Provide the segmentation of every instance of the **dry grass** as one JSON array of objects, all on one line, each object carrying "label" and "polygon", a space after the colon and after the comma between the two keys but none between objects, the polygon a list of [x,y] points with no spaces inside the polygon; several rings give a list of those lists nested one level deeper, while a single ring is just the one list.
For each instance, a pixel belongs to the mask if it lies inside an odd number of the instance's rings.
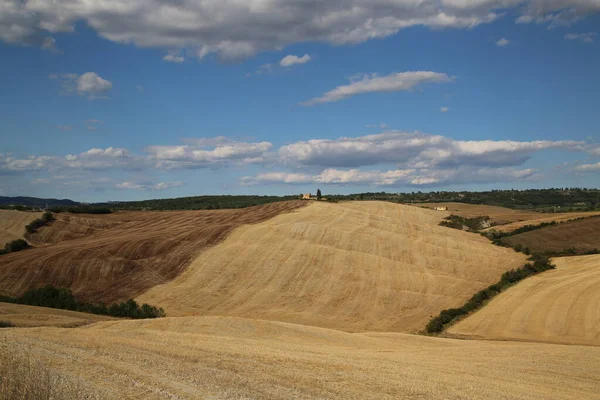
[{"label": "dry grass", "polygon": [[419,205],[427,208],[442,207],[448,207],[448,212],[439,212],[445,216],[450,214],[454,214],[469,218],[480,216],[489,216],[497,225],[486,230],[494,229],[501,232],[505,232],[512,231],[526,225],[536,225],[544,222],[559,221],[566,221],[582,217],[588,217],[596,215],[600,215],[600,212],[583,212],[561,213],[543,213],[531,211],[517,210],[502,207],[482,205],[476,205],[461,203],[424,203]]},{"label": "dry grass", "polygon": [[153,320],[100,323],[70,330],[46,328],[0,330],[0,341],[10,343],[15,352],[23,349],[66,376],[78,373],[88,389],[102,393],[102,398],[137,399],[395,399],[538,399],[542,400],[595,399],[600,385],[598,366],[600,348],[527,343],[465,341],[396,334],[353,334],[319,328],[275,322],[213,317],[185,317]]},{"label": "dry grass", "polygon": [[568,222],[508,237],[502,240],[512,246],[520,244],[534,252],[559,252],[569,248],[574,248],[581,252],[596,249],[600,249],[600,218],[595,217],[582,220]]},{"label": "dry grass", "polygon": [[447,332],[451,334],[477,338],[498,339],[511,339],[600,346],[600,258],[600,254],[590,256],[554,258],[557,269],[526,279],[498,296],[482,309],[466,319],[451,327]]},{"label": "dry grass", "polygon": [[280,213],[289,211],[307,204],[298,200],[235,210],[154,212],[127,212],[98,216],[74,216],[58,214],[58,219],[31,240],[49,242],[53,244],[17,253],[4,255],[0,261],[0,294],[18,295],[30,288],[48,284],[71,288],[74,295],[91,302],[105,301],[109,303],[133,297],[158,284],[168,282],[184,270],[191,260],[206,248],[220,242],[237,226],[264,221]]},{"label": "dry grass", "polygon": [[156,286],[136,299],[140,302],[161,305],[170,316],[193,315],[224,315],[283,321],[350,331],[388,331],[413,332],[424,328],[431,315],[436,315],[443,309],[462,305],[472,294],[498,280],[504,271],[523,265],[526,257],[511,250],[491,245],[488,240],[480,236],[438,226],[442,214],[419,208],[383,202],[352,202],[333,204],[313,202],[310,206],[274,218],[259,224],[239,227],[222,243],[200,254],[180,276],[166,284]]},{"label": "dry grass", "polygon": [[66,310],[62,310],[43,307],[38,307],[18,304],[4,303],[0,302],[0,320],[9,322],[18,327],[36,327],[41,326],[64,327],[73,327],[80,326],[96,322],[113,320],[113,318],[97,315]]},{"label": "dry grass", "polygon": [[7,347],[5,341],[0,344],[0,400],[66,400],[88,398],[100,398],[86,393],[81,383],[76,380],[66,378],[63,374],[57,372],[37,360],[30,358],[27,350],[16,353],[12,347]]},{"label": "dry grass", "polygon": [[25,230],[25,226],[37,218],[41,217],[42,213],[36,212],[26,212],[10,210],[0,210],[0,248],[4,247],[5,243],[15,240],[24,238]]}]

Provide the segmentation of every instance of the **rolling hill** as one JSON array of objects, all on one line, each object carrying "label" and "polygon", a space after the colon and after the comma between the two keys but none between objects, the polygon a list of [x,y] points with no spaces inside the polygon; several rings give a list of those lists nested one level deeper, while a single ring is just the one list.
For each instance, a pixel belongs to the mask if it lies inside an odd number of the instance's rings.
[{"label": "rolling hill", "polygon": [[530,249],[534,252],[560,252],[570,248],[582,253],[600,248],[600,217],[591,217],[581,220],[571,221],[507,237],[502,240],[511,246],[519,244]]},{"label": "rolling hill", "polygon": [[4,247],[4,244],[11,241],[24,238],[25,230],[25,226],[43,214],[39,212],[26,212],[10,210],[0,210],[0,248]]},{"label": "rolling hill", "polygon": [[240,226],[222,243],[199,254],[179,276],[168,283],[155,286],[136,299],[141,302],[163,306],[170,316],[199,315],[221,315],[284,321],[350,331],[383,331],[414,332],[423,328],[431,317],[443,309],[462,305],[472,294],[497,281],[503,272],[525,264],[525,256],[512,250],[491,245],[488,240],[480,236],[438,226],[442,213],[415,207],[382,202],[348,202],[333,204],[313,202],[310,206],[284,214],[258,224]]},{"label": "rolling hill", "polygon": [[307,204],[300,201],[292,201],[234,210],[151,212],[121,212],[107,215],[57,214],[57,220],[42,229],[31,239],[40,241],[35,248],[26,251],[4,255],[0,260],[0,294],[16,296],[30,288],[51,284],[58,287],[72,288],[73,294],[89,302],[103,301],[107,303],[124,300],[142,293],[155,285],[167,282],[184,270],[195,255],[223,240],[233,229],[242,224],[251,224],[264,221],[280,213],[293,210]]},{"label": "rolling hill", "polygon": [[600,284],[600,255],[557,258],[553,260],[558,268],[527,279],[502,293],[482,309],[446,330],[448,334],[477,338],[509,340],[522,340],[571,344],[580,344],[600,346]]}]

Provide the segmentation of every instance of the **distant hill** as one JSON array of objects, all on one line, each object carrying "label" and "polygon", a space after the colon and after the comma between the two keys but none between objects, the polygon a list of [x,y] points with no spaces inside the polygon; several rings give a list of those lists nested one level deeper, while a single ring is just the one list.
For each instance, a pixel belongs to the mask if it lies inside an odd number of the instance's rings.
[{"label": "distant hill", "polygon": [[0,196],[0,206],[18,205],[22,206],[31,207],[44,208],[47,206],[51,207],[56,206],[76,206],[80,205],[80,203],[67,199],[57,199],[51,198],[47,199],[43,198],[27,197],[18,196],[20,197],[8,197]]}]

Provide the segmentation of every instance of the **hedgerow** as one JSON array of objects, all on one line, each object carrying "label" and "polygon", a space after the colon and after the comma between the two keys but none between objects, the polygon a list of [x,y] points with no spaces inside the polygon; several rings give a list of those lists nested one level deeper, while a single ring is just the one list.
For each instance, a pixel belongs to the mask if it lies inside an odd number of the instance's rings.
[{"label": "hedgerow", "polygon": [[503,274],[500,281],[480,291],[471,297],[462,307],[449,309],[441,311],[439,315],[431,319],[426,328],[426,332],[431,334],[443,332],[446,326],[458,318],[466,315],[480,308],[488,301],[509,287],[526,278],[555,268],[547,257],[539,254],[534,254],[530,259],[531,262],[518,269],[514,269]]},{"label": "hedgerow", "polygon": [[69,310],[116,317],[138,319],[165,317],[164,309],[144,303],[140,306],[135,300],[131,299],[124,302],[113,304],[109,306],[103,303],[97,304],[88,303],[77,300],[73,295],[70,289],[66,288],[57,288],[50,285],[43,287],[29,290],[19,297],[13,298],[4,296],[0,296],[0,301],[12,303]]}]

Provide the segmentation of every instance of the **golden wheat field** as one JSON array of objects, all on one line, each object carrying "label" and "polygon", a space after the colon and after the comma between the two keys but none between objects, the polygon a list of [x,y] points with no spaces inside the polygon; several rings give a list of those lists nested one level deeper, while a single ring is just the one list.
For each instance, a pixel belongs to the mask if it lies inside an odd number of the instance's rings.
[{"label": "golden wheat field", "polygon": [[316,202],[307,207],[275,217],[262,223],[239,227],[221,244],[203,252],[193,260],[183,273],[168,283],[156,286],[136,299],[140,302],[162,305],[171,316],[196,315],[223,315],[284,321],[351,331],[381,331],[414,332],[422,329],[430,318],[444,309],[461,305],[475,292],[497,281],[504,271],[523,265],[526,257],[512,250],[493,246],[483,237],[438,226],[441,214],[420,208],[381,202],[355,202],[332,204]]},{"label": "golden wheat field", "polygon": [[[553,263],[557,266],[556,270],[547,271],[542,274],[526,279],[498,296],[482,309],[450,328],[447,333],[478,338],[495,339],[508,339],[538,341],[572,344],[583,344],[600,346],[600,255],[554,258]],[[600,374],[600,360],[598,360],[598,370]]]},{"label": "golden wheat field", "polygon": [[292,324],[225,317],[183,317],[140,321],[105,322],[74,329],[38,328],[0,330],[0,346],[10,345],[11,352],[39,360],[53,371],[60,371],[65,382],[76,382],[101,399],[439,399],[505,399],[574,400],[595,398],[600,382],[598,367],[600,348],[543,344],[465,341],[400,334],[356,334]]},{"label": "golden wheat field", "polygon": [[76,327],[95,322],[112,320],[113,318],[86,313],[82,313],[66,310],[7,303],[0,302],[0,321],[6,321],[11,323],[17,327],[36,327],[41,326],[64,327]]},{"label": "golden wheat field", "polygon": [[34,220],[40,217],[42,213],[36,212],[26,212],[11,210],[0,210],[0,248],[4,247],[5,243],[15,240],[24,238],[25,230],[25,226]]},{"label": "golden wheat field", "polygon": [[[482,236],[437,225],[447,213],[383,202],[299,202],[232,211],[119,213],[107,216],[63,215],[31,238],[39,248],[0,257],[0,286],[4,291],[58,281],[81,291],[93,290],[98,298],[112,290],[121,294],[142,293],[135,299],[165,308],[168,317],[150,320],[122,320],[67,311],[0,303],[0,318],[21,327],[0,329],[0,400],[20,398],[87,399],[453,399],[529,400],[596,399],[600,385],[600,291],[600,256],[555,259],[558,269],[529,278],[504,292],[479,311],[451,327],[447,337],[430,337],[411,334],[423,329],[431,316],[446,308],[461,306],[472,294],[498,280],[504,271],[524,265],[525,255],[492,244]],[[159,261],[167,265],[171,278],[148,280]]]}]

